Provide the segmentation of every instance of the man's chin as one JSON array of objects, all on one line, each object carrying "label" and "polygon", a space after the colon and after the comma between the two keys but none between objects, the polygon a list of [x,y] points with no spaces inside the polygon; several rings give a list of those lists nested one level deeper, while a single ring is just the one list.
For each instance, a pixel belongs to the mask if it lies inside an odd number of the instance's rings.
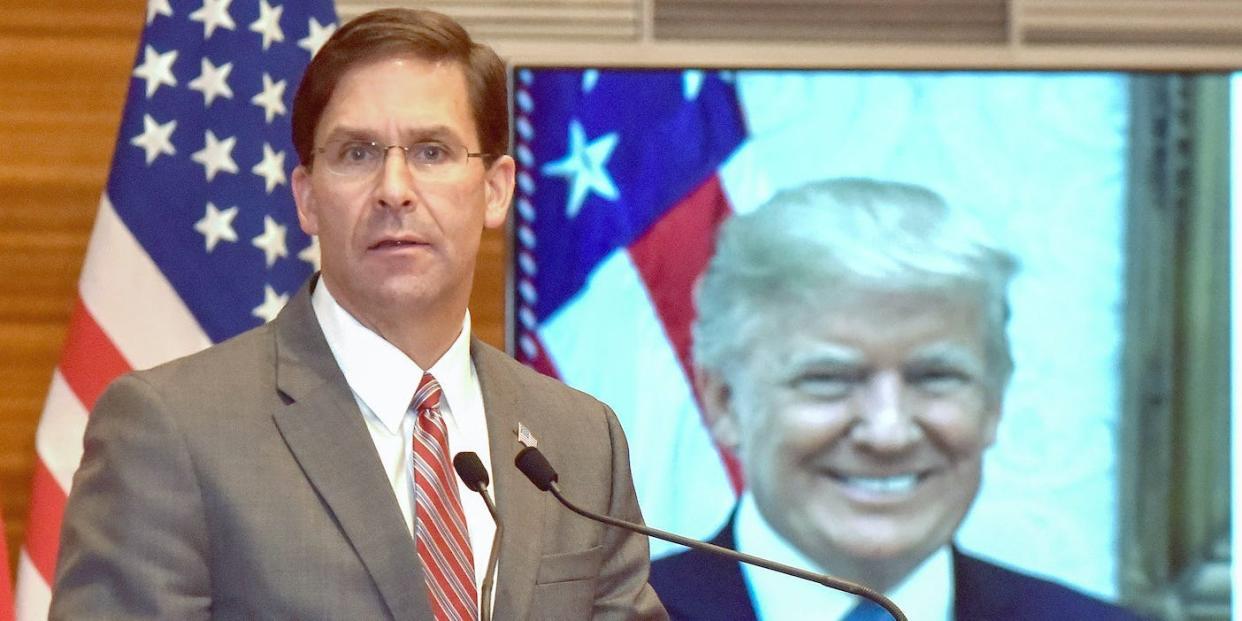
[{"label": "man's chin", "polygon": [[370,278],[353,278],[349,281],[342,282],[341,278],[325,274],[325,279],[338,302],[353,314],[357,315],[362,314],[366,315],[379,314],[390,316],[394,314],[417,312],[432,305],[437,296],[429,278],[405,274],[401,274],[382,279]]},{"label": "man's chin", "polygon": [[830,575],[836,573],[839,577],[859,581],[873,588],[885,590],[901,582],[943,544],[931,544],[926,541],[897,540],[893,539],[881,540],[860,537],[849,541],[838,542],[828,558],[823,559],[823,564]]},{"label": "man's chin", "polygon": [[854,515],[850,516],[837,516],[835,520],[836,527],[827,535],[830,541],[828,547],[834,549],[839,553],[860,561],[877,562],[901,562],[925,557],[948,541],[930,528],[920,528],[910,516],[894,516]]},{"label": "man's chin", "polygon": [[433,289],[426,278],[406,277],[398,277],[389,279],[373,292],[371,299],[376,306],[390,312],[417,312],[434,306],[434,302],[438,299],[438,292]]}]

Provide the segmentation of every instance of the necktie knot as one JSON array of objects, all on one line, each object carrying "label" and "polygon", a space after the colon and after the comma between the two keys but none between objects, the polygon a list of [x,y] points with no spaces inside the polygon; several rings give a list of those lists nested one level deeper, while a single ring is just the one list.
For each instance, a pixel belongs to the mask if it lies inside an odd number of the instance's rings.
[{"label": "necktie knot", "polygon": [[430,373],[425,372],[422,377],[413,399],[413,405],[416,412],[420,412],[424,410],[435,409],[439,407],[442,395],[442,391],[438,382]]}]

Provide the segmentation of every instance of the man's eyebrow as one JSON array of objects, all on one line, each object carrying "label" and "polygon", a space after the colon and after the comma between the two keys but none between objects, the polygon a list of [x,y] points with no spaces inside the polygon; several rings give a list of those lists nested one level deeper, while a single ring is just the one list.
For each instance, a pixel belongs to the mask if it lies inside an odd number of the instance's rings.
[{"label": "man's eyebrow", "polygon": [[977,374],[981,373],[985,370],[983,361],[973,352],[967,348],[953,344],[945,343],[939,343],[915,352],[909,359],[911,363],[918,365],[944,365],[965,370]]},{"label": "man's eyebrow", "polygon": [[[455,132],[448,126],[438,124],[402,130],[400,134],[400,143],[407,144],[432,140],[443,142],[455,142],[460,140]],[[348,126],[338,126],[329,132],[325,141],[340,140],[359,140],[373,142],[384,142],[371,130]]]},{"label": "man's eyebrow", "polygon": [[443,125],[432,125],[434,126],[419,127],[408,130],[402,132],[403,142],[419,142],[431,140],[443,142],[458,142],[459,138],[451,128]]},{"label": "man's eyebrow", "polygon": [[865,359],[859,352],[850,347],[829,343],[822,343],[790,356],[787,360],[787,367],[793,369],[803,369],[813,367],[857,365]]},{"label": "man's eyebrow", "polygon": [[375,141],[375,135],[366,130],[344,126],[335,128],[325,137],[325,142],[336,140],[350,140]]}]

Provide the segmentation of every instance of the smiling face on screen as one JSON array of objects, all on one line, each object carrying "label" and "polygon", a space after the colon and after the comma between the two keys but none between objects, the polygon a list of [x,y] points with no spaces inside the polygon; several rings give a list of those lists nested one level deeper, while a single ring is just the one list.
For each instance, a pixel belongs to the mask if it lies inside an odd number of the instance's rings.
[{"label": "smiling face on screen", "polygon": [[828,571],[847,577],[876,575],[875,567],[894,567],[898,578],[951,539],[979,490],[983,451],[993,443],[1000,410],[999,392],[988,372],[987,334],[983,306],[975,294],[833,290],[815,309],[800,309],[767,321],[746,356],[728,378],[709,373],[699,378],[715,439],[735,452],[760,511],[775,530]]}]

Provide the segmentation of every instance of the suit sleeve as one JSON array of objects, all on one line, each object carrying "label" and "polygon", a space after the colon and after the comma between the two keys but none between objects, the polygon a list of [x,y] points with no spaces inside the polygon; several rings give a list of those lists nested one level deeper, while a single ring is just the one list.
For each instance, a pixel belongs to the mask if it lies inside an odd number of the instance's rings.
[{"label": "suit sleeve", "polygon": [[159,392],[139,376],[127,375],[112,384],[97,403],[86,428],[83,460],[75,476],[64,516],[50,619],[208,619],[211,609],[207,536],[202,497],[183,430],[179,430]]},{"label": "suit sleeve", "polygon": [[[604,540],[606,553],[600,575],[592,619],[669,619],[649,581],[650,561],[648,540],[645,536],[618,528],[607,528]],[[605,405],[605,410],[612,449],[611,460],[613,478],[608,514],[619,519],[639,523],[643,522],[633,483],[630,465],[628,445],[616,415]]]}]

